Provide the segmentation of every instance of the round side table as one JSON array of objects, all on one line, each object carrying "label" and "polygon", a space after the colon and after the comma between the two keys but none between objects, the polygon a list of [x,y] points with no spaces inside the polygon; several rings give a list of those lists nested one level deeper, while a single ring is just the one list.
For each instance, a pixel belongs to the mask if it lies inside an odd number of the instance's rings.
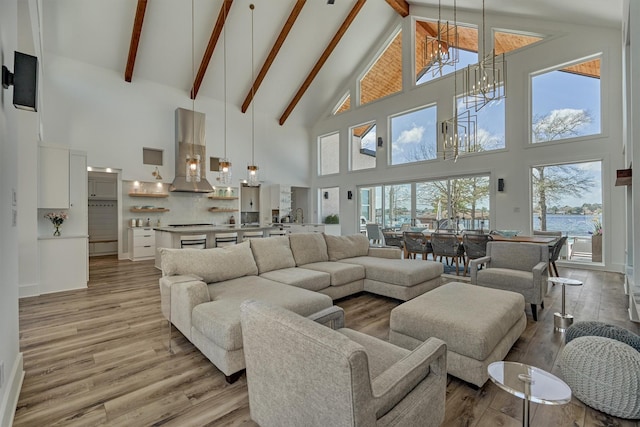
[{"label": "round side table", "polygon": [[511,362],[500,361],[491,363],[488,367],[488,373],[491,380],[502,389],[522,399],[523,399],[523,414],[522,427],[529,427],[530,419],[530,402],[551,405],[559,405],[568,403],[571,399],[571,390],[566,383],[554,375],[539,368],[516,362]]},{"label": "round side table", "polygon": [[554,313],[554,329],[563,333],[568,327],[572,325],[574,317],[570,314],[566,313],[565,306],[565,286],[581,286],[584,284],[578,280],[560,277],[551,277],[547,280],[553,283],[562,285],[562,298],[561,311],[559,314],[558,312]]}]

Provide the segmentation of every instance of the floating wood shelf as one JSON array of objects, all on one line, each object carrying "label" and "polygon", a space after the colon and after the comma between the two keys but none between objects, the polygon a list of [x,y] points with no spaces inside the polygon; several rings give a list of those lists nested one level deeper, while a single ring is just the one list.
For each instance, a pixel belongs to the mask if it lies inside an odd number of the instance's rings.
[{"label": "floating wood shelf", "polygon": [[165,198],[169,196],[169,194],[165,193],[129,193],[127,194],[131,197],[141,197],[160,198]]},{"label": "floating wood shelf", "polygon": [[211,195],[207,197],[214,200],[236,200],[239,198],[236,196],[213,196]]},{"label": "floating wood shelf", "polygon": [[133,212],[139,213],[152,212],[158,213],[167,212],[170,210],[166,208],[131,208],[130,211]]},{"label": "floating wood shelf", "polygon": [[212,212],[238,212],[238,210],[237,209],[233,209],[221,208],[212,207],[212,208],[207,209]]}]

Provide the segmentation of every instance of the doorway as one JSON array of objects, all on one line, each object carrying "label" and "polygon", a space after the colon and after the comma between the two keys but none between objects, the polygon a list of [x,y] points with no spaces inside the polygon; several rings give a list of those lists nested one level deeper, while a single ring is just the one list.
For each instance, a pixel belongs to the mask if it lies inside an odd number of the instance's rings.
[{"label": "doorway", "polygon": [[118,173],[110,170],[97,170],[91,167],[88,173],[88,224],[89,246],[89,257],[97,256],[114,255],[118,255],[118,235],[119,237],[118,224],[119,211],[118,204]]}]

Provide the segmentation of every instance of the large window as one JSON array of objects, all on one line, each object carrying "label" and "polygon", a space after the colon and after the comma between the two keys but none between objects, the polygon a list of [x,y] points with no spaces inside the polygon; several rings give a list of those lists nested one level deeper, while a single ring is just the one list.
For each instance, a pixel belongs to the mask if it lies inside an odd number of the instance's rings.
[{"label": "large window", "polygon": [[600,58],[596,58],[532,76],[531,81],[532,114],[531,119],[531,143],[539,143],[597,134],[601,133],[601,109]]},{"label": "large window", "polygon": [[438,25],[437,21],[417,20],[415,24],[415,63],[416,83],[421,84],[454,72],[454,65],[449,65],[439,68],[432,58],[434,54],[434,49],[443,49],[443,54],[459,57],[455,67],[459,70],[467,66],[478,62],[478,32],[476,27],[458,25],[458,36],[456,41],[451,31],[449,35],[444,34],[445,20],[441,25],[441,37],[445,42],[437,44]]},{"label": "large window", "polygon": [[602,165],[600,161],[536,166],[531,169],[532,193],[532,226],[534,230],[553,231],[559,231],[564,235],[568,236],[567,247],[563,256],[572,261],[583,262],[602,262],[602,237],[603,233],[602,224],[602,190],[601,169]]},{"label": "large window", "polygon": [[376,127],[375,122],[369,122],[367,123],[350,128],[350,166],[351,170],[358,170],[376,168]]},{"label": "large window", "polygon": [[326,175],[339,173],[339,132],[319,137],[318,140],[319,166],[319,171],[318,175]]},{"label": "large window", "polygon": [[436,131],[437,127],[436,106],[434,105],[420,109],[390,117],[391,135],[392,140],[391,145],[392,146],[390,164],[396,165],[428,160],[437,158],[437,146]]},{"label": "large window", "polygon": [[360,188],[360,209],[362,222],[375,222],[385,227],[399,228],[404,224],[428,229],[447,228],[459,230],[478,229],[490,230],[489,175],[472,176],[412,183],[404,183]]}]

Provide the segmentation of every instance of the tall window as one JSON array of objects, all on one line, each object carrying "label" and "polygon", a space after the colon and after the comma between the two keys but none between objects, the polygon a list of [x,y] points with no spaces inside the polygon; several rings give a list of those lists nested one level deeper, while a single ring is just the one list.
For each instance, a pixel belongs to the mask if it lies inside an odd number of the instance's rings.
[{"label": "tall window", "polygon": [[[427,37],[433,36],[437,34],[437,21],[417,20],[415,24],[415,63],[416,83],[421,84],[451,73],[454,71],[454,66],[450,65],[445,66],[440,70],[436,70],[430,60],[427,50]],[[455,65],[458,70],[478,62],[478,32],[476,27],[458,25],[458,46],[449,46],[453,55],[458,55],[460,61]]]},{"label": "tall window", "polygon": [[392,146],[390,163],[393,165],[403,164],[433,159],[437,159],[437,148],[436,131],[437,127],[436,108],[435,104],[427,107],[393,116],[390,119]]},{"label": "tall window", "polygon": [[397,185],[388,185],[384,186],[384,206],[383,210],[384,214],[383,223],[386,227],[399,227],[405,223],[410,224],[412,216],[411,209],[412,195],[411,184],[399,184]]},{"label": "tall window", "polygon": [[376,168],[376,123],[373,121],[350,128],[350,166],[351,170],[358,170]]},{"label": "tall window", "polygon": [[559,231],[568,236],[567,247],[565,255],[568,260],[580,262],[602,262],[602,235],[606,235],[606,230],[602,230],[602,196],[601,161],[593,161],[568,164],[546,165],[535,166],[531,170],[532,196],[532,226],[534,230],[553,231]]},{"label": "tall window", "polygon": [[531,143],[539,143],[597,134],[601,133],[601,109],[600,58],[595,58],[551,71],[545,72],[531,77],[532,105],[531,130]]},{"label": "tall window", "polygon": [[326,175],[339,173],[339,132],[319,137],[318,140],[319,164],[319,175]]}]

